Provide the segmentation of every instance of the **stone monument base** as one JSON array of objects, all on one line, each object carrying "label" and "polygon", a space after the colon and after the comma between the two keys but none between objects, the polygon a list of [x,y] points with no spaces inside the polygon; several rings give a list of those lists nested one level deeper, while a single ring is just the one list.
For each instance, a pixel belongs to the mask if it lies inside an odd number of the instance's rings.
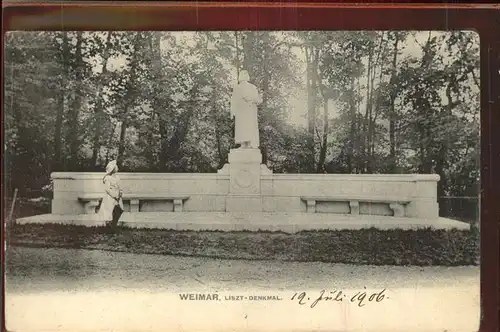
[{"label": "stone monument base", "polygon": [[[124,214],[121,220],[130,227],[150,227],[155,225],[161,228],[186,229],[222,229],[233,230],[237,227],[271,230],[330,229],[366,227],[384,228],[433,227],[469,228],[467,223],[440,218],[436,187],[440,176],[432,174],[274,174],[261,162],[260,151],[256,149],[237,149],[231,153],[230,162],[216,173],[199,174],[189,173],[119,173],[124,194]],[[43,222],[56,222],[95,225],[99,224],[95,214],[104,193],[101,173],[53,173],[54,195],[52,202],[52,214],[19,219],[21,223]]]},{"label": "stone monument base", "polygon": [[230,195],[226,197],[226,212],[263,212],[262,203],[262,199],[260,195]]},{"label": "stone monument base", "polygon": [[261,164],[262,160],[262,156],[259,149],[249,148],[241,148],[237,149],[231,149],[228,160],[230,164],[226,164],[219,172],[219,174],[229,174],[229,191],[226,197],[226,206],[225,211],[230,212],[262,212],[263,208],[261,192],[261,175],[271,173],[265,166]]}]

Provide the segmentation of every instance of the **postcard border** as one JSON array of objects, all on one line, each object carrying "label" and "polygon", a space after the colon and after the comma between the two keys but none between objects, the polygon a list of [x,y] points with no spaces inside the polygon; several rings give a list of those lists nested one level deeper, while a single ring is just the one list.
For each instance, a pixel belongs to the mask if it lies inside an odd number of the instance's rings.
[{"label": "postcard border", "polygon": [[[292,2],[285,3],[253,2],[238,3],[221,1],[216,3],[200,2],[179,2],[147,3],[142,2],[100,3],[95,2],[33,3],[3,2],[3,32],[17,30],[249,30],[363,30],[367,29],[384,30],[474,30],[480,35],[481,75],[481,264],[481,318],[480,331],[497,331],[499,327],[499,280],[500,194],[500,108],[500,38],[494,31],[500,31],[500,11],[493,5],[477,5],[397,4],[381,2],[366,4],[327,3],[323,1],[314,3]],[[5,265],[2,264],[2,280],[4,282]],[[2,262],[4,258],[4,246],[1,247]],[[2,281],[2,291],[5,292],[5,285]],[[2,223],[2,234],[4,234],[4,223]],[[94,19],[86,20],[90,15]]]}]

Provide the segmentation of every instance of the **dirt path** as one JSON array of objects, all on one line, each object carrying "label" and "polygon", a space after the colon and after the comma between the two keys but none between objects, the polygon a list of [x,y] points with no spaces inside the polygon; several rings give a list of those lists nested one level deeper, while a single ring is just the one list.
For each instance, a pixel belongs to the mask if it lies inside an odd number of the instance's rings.
[{"label": "dirt path", "polygon": [[[268,261],[223,260],[156,255],[144,255],[83,250],[11,248],[7,254],[6,323],[9,331],[244,331],[432,331],[441,332],[445,330],[465,332],[477,330],[479,319],[479,267],[428,267],[358,266],[339,264]],[[323,301],[312,309],[310,305],[322,290],[344,290],[345,302]],[[218,301],[183,300],[179,295],[187,293],[220,294]],[[364,290],[368,293],[363,306],[350,300],[352,295]],[[279,301],[254,301],[250,295],[278,295]],[[380,303],[368,300],[369,294],[385,290],[385,298]],[[293,298],[294,292],[308,292],[303,304]],[[242,295],[248,296],[243,301],[230,298]]]},{"label": "dirt path", "polygon": [[413,287],[417,286],[436,287],[472,284],[479,282],[479,267],[405,267],[383,266],[360,266],[340,264],[266,261],[225,260],[172,256],[127,254],[94,250],[62,249],[39,249],[18,247],[9,249],[6,256],[7,292],[35,292],[61,290],[85,290],[119,288],[152,289],[174,291],[188,288],[199,289],[213,288],[224,289],[236,289],[245,288],[286,290],[297,288],[348,287],[346,288],[373,287]]}]

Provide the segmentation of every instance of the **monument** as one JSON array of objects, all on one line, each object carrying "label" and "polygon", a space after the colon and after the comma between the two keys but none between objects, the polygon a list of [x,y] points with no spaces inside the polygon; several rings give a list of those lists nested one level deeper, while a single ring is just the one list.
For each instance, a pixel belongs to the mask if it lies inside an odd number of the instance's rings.
[{"label": "monument", "polygon": [[[375,227],[381,229],[400,228],[404,229],[427,228],[447,229],[452,228],[469,229],[469,224],[440,217],[437,199],[437,183],[440,178],[435,174],[273,174],[262,161],[262,156],[259,148],[258,105],[263,101],[257,89],[250,81],[249,73],[243,70],[232,93],[230,113],[235,119],[235,142],[241,146],[230,150],[227,163],[216,173],[120,173],[123,192],[124,212],[120,221],[129,227],[147,227],[183,230],[220,230],[224,231],[247,230],[269,230],[291,232],[316,229],[355,229]],[[103,194],[102,173],[57,172],[51,175],[53,182],[52,214],[17,219],[19,223],[67,223],[96,226],[99,222],[95,213]]]},{"label": "monument", "polygon": [[241,71],[239,79],[239,83],[234,88],[231,100],[231,115],[235,120],[235,143],[241,146],[236,149],[231,149],[228,158],[229,163],[223,169],[218,171],[220,174],[229,173],[229,193],[226,199],[226,211],[231,212],[262,212],[262,207],[261,188],[260,184],[261,180],[261,173],[269,174],[271,173],[262,162],[262,156],[259,148],[260,144],[258,122],[258,110],[257,106],[263,101],[256,87],[249,82],[249,75],[247,71]]}]

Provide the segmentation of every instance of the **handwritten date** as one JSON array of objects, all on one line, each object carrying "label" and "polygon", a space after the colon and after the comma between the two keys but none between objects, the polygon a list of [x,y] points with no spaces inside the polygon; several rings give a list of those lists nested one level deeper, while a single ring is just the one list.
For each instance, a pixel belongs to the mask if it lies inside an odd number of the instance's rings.
[{"label": "handwritten date", "polygon": [[306,293],[307,292],[296,292],[291,298],[292,301],[296,301],[300,305],[308,305],[312,308],[316,307],[317,304],[321,302],[338,302],[349,301],[356,304],[358,307],[362,307],[366,305],[366,303],[372,302],[379,303],[388,298],[385,294],[386,289],[384,289],[379,292],[369,293],[365,291],[360,291],[355,294],[351,296],[347,295],[341,290],[335,290],[328,292],[326,290],[322,290],[319,294],[319,296]]}]

